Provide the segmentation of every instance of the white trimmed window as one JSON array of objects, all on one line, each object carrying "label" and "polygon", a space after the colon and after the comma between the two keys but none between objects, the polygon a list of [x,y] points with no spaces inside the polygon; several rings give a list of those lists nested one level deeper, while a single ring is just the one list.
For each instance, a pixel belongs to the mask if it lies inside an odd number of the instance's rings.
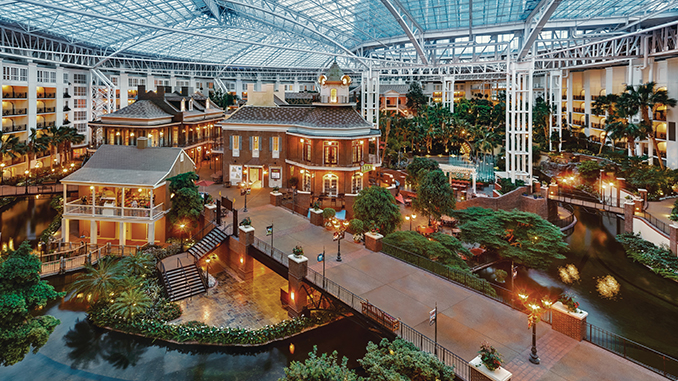
[{"label": "white trimmed window", "polygon": [[241,147],[241,137],[237,135],[231,135],[230,140],[230,148],[232,152],[232,157],[239,157],[239,155]]},{"label": "white trimmed window", "polygon": [[363,188],[363,174],[361,173],[355,173],[352,177],[352,193],[355,194],[359,193]]},{"label": "white trimmed window", "polygon": [[258,136],[251,136],[250,139],[250,146],[252,154],[252,157],[259,157],[259,153],[261,148],[261,138]]},{"label": "white trimmed window", "polygon": [[323,193],[324,193],[331,197],[336,197],[338,194],[338,176],[332,174],[328,174],[323,177]]},{"label": "white trimmed window", "polygon": [[280,137],[276,136],[270,138],[270,149],[272,154],[272,158],[279,158],[280,152]]}]

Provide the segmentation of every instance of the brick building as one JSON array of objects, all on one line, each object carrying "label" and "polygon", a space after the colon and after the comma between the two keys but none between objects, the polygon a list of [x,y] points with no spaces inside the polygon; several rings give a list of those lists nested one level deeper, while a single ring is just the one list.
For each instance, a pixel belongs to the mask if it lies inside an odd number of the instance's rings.
[{"label": "brick building", "polygon": [[[374,169],[380,165],[378,151],[380,132],[363,119],[355,109],[355,105],[348,102],[350,80],[335,63],[318,81],[320,88],[320,101],[309,105],[290,105],[286,102],[279,102],[274,106],[260,106],[253,104],[240,108],[222,123],[224,144],[224,180],[236,185],[246,181],[253,187],[287,187],[292,184],[289,180],[295,178],[299,190],[335,197],[358,192],[367,185],[367,171]],[[274,93],[272,87],[265,87],[257,98],[270,105],[273,101]]]}]

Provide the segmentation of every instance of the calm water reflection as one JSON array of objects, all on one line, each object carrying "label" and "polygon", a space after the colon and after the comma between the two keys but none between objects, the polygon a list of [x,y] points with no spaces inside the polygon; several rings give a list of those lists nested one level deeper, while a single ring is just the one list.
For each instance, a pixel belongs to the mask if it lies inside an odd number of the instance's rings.
[{"label": "calm water reflection", "polygon": [[58,212],[49,206],[51,198],[47,197],[42,197],[38,199],[34,197],[28,197],[20,199],[13,204],[3,210],[0,214],[2,234],[0,241],[3,244],[7,244],[11,239],[16,249],[20,243],[27,238],[34,245],[44,229],[50,224]]},{"label": "calm water reflection", "polygon": [[[678,358],[678,331],[674,328],[678,316],[678,283],[662,278],[643,266],[626,258],[623,247],[614,239],[617,232],[623,230],[623,221],[612,214],[592,214],[578,208],[575,213],[579,222],[570,236],[565,239],[571,248],[565,260],[555,261],[548,271],[528,270],[520,271],[516,283],[516,287],[523,287],[529,290],[548,289],[554,295],[566,290],[574,294],[584,310],[589,312],[587,320],[592,324]],[[619,293],[615,299],[603,298],[596,289],[597,280],[610,274],[620,285]],[[578,269],[580,281],[568,286],[560,278],[558,268],[572,264]],[[481,275],[489,279],[493,269],[489,269]]]},{"label": "calm water reflection", "polygon": [[[290,340],[284,341],[256,350],[227,350],[216,348],[169,345],[127,335],[109,332],[92,326],[85,319],[86,315],[81,305],[59,301],[51,304],[44,312],[61,319],[61,324],[57,327],[47,343],[37,354],[29,354],[22,362],[7,368],[0,368],[0,380],[47,380],[51,381],[108,380],[244,380],[261,381],[275,380],[284,375],[283,368],[293,360],[303,360],[316,344],[320,353],[337,350],[340,356],[348,356],[350,367],[358,367],[356,360],[364,356],[366,344],[370,341],[378,342],[382,337],[352,320],[345,319]],[[54,278],[52,283],[64,283],[65,278]],[[290,353],[290,344],[294,344],[294,353]]]}]

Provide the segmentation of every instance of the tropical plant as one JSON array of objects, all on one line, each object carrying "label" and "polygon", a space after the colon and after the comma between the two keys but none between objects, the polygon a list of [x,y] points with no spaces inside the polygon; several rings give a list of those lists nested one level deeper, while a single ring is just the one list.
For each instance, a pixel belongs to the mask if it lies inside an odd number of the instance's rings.
[{"label": "tropical plant", "polygon": [[86,266],[86,271],[78,274],[74,282],[67,288],[71,294],[69,299],[83,300],[92,303],[100,299],[108,298],[121,281],[123,277],[120,265],[112,257],[105,257],[98,263],[97,267],[90,266]]},{"label": "tropical plant", "polygon": [[10,250],[4,260],[0,261],[0,316],[0,365],[9,366],[21,361],[32,348],[34,354],[47,342],[48,338],[60,321],[52,316],[33,316],[34,312],[45,307],[47,302],[64,296],[64,293],[56,292],[53,287],[45,281],[40,279],[41,263],[40,259],[31,253],[31,248],[28,241],[24,241],[17,250]]},{"label": "tropical plant", "polygon": [[170,192],[175,195],[172,198],[172,205],[168,216],[171,223],[175,224],[180,221],[186,225],[195,226],[202,211],[204,209],[203,200],[198,191],[198,188],[194,182],[200,178],[195,172],[187,172],[167,179],[170,183]]},{"label": "tropical plant", "polygon": [[575,301],[576,297],[573,295],[569,293],[561,293],[563,294],[559,295],[558,301],[562,303],[568,310],[569,311],[573,313],[578,313],[579,311],[579,303]]},{"label": "tropical plant", "polygon": [[415,210],[420,213],[436,220],[443,215],[450,215],[454,209],[456,200],[453,189],[449,186],[449,179],[441,170],[437,169],[427,173],[422,179],[417,189],[417,197],[413,200],[412,205]]},{"label": "tropical plant", "polygon": [[656,246],[653,243],[643,239],[639,234],[625,233],[617,236],[616,240],[624,246],[627,257],[648,267],[655,273],[665,278],[678,281],[678,257],[669,250],[665,248]]},{"label": "tropical plant", "polygon": [[144,277],[152,273],[155,267],[155,260],[152,254],[145,252],[141,252],[125,257],[119,261],[122,270],[127,275],[135,277]]},{"label": "tropical plant", "polygon": [[[39,153],[43,153],[49,149],[50,140],[48,136],[37,130],[31,127],[26,152],[27,156],[32,154],[33,158],[32,160],[36,160]],[[30,163],[31,159],[32,158],[28,157],[27,159]]]},{"label": "tropical plant", "polygon": [[419,184],[422,178],[429,172],[434,170],[439,169],[439,165],[436,161],[423,157],[415,157],[412,161],[407,167],[407,174],[406,181],[411,185],[414,190],[418,189]]},{"label": "tropical plant", "polygon": [[126,289],[120,292],[120,293],[115,299],[110,308],[110,312],[121,317],[125,320],[130,320],[135,316],[140,316],[145,313],[146,309],[151,308],[151,298],[140,288],[136,288],[132,289]]},{"label": "tropical plant", "polygon": [[279,381],[352,381],[363,380],[352,370],[347,367],[348,360],[345,356],[340,363],[338,360],[338,354],[336,350],[330,355],[324,353],[318,357],[317,352],[317,346],[314,346],[313,351],[308,354],[309,358],[302,363],[297,361],[292,361],[289,366],[284,369],[285,377],[279,379]]},{"label": "tropical plant", "polygon": [[298,245],[294,247],[292,251],[293,255],[298,256],[298,257],[303,256],[304,252],[302,246]]},{"label": "tropical plant", "polygon": [[336,210],[332,208],[325,208],[322,213],[323,218],[326,220],[328,220],[334,218],[336,214]]},{"label": "tropical plant", "polygon": [[373,221],[379,227],[381,234],[386,235],[398,229],[403,219],[394,197],[387,189],[382,187],[373,186],[368,188],[363,189],[355,199],[354,208],[354,216],[364,222],[362,223]]},{"label": "tropical plant", "polygon": [[397,337],[393,342],[385,338],[378,345],[371,342],[367,344],[367,352],[363,358],[358,360],[370,380],[379,381],[427,381],[431,380],[446,381],[451,381],[455,379],[454,368],[446,365],[436,357],[420,350],[413,344]]},{"label": "tropical plant", "polygon": [[468,267],[461,257],[462,256],[471,257],[470,252],[464,248],[456,238],[440,233],[435,233],[431,235],[430,240],[418,233],[413,231],[396,231],[386,236],[383,240],[384,243],[440,263],[450,266],[465,269]]},{"label": "tropical plant", "polygon": [[421,84],[415,81],[410,83],[409,89],[406,95],[407,99],[407,107],[415,114],[417,114],[421,107],[428,102],[427,98],[424,94]]},{"label": "tropical plant", "polygon": [[239,225],[244,227],[248,227],[251,226],[252,222],[250,217],[245,217],[240,223]]},{"label": "tropical plant", "polygon": [[494,371],[500,367],[503,362],[501,355],[496,349],[487,342],[483,342],[480,349],[479,354],[480,355],[482,364],[490,371]]},{"label": "tropical plant", "polygon": [[[615,116],[615,111],[614,106],[618,99],[618,95],[614,94],[600,95],[592,104],[592,113],[599,116],[604,114],[606,117],[605,121],[606,127]],[[598,154],[599,156],[602,152],[603,148],[605,145],[605,140],[610,137],[608,133],[601,139],[601,143]],[[614,144],[613,140],[610,141]]]},{"label": "tropical plant", "polygon": [[216,105],[225,110],[227,110],[229,106],[235,105],[238,100],[239,100],[238,96],[227,92],[225,93],[220,89],[210,92],[209,97]]},{"label": "tropical plant", "polygon": [[582,179],[589,185],[593,183],[598,179],[600,175],[600,171],[602,168],[596,160],[586,160],[588,161],[583,161],[577,164],[577,169]]},{"label": "tropical plant", "polygon": [[499,269],[498,268],[495,272],[495,280],[496,278],[497,282],[504,283],[506,278],[508,275],[508,274],[505,270]]}]

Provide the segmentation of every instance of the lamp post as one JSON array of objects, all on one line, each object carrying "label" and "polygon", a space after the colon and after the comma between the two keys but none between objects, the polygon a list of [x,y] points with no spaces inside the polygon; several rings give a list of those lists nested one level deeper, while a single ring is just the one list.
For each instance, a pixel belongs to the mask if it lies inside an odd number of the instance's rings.
[{"label": "lamp post", "polygon": [[242,184],[241,195],[244,195],[244,207],[243,212],[248,212],[247,207],[247,196],[250,192],[249,184],[247,182],[243,182]]},{"label": "lamp post", "polygon": [[530,353],[529,361],[534,364],[539,364],[540,360],[537,353],[536,340],[536,326],[540,319],[542,309],[549,310],[553,303],[546,295],[539,302],[531,301],[526,293],[519,293],[518,296],[528,310],[528,329],[532,327],[532,345]]},{"label": "lamp post", "polygon": [[28,192],[28,185],[30,176],[30,172],[28,169],[24,172],[26,176],[25,185],[25,193],[27,196]]},{"label": "lamp post", "polygon": [[4,162],[2,163],[0,163],[0,184],[2,184],[4,180],[4,170],[5,166],[6,166]]},{"label": "lamp post", "polygon": [[181,250],[183,253],[184,249],[184,234],[185,224],[180,224],[180,228],[181,246]]},{"label": "lamp post", "polygon": [[341,257],[340,244],[341,240],[345,237],[345,232],[349,225],[349,222],[345,220],[342,221],[334,217],[332,224],[335,230],[333,241],[335,239],[338,243],[338,252],[336,261],[340,262],[342,261]]},{"label": "lamp post", "polygon": [[210,258],[206,259],[206,295],[209,295],[209,268]]},{"label": "lamp post", "polygon": [[408,222],[409,220],[409,229],[411,232],[412,228],[412,221],[417,218],[415,214],[410,214],[412,215],[406,215],[405,218]]}]

